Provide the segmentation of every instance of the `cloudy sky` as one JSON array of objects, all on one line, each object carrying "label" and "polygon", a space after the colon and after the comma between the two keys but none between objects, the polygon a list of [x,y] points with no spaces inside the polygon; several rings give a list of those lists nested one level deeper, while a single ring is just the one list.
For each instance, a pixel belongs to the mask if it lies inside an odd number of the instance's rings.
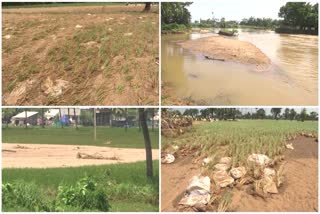
[{"label": "cloudy sky", "polygon": [[[281,6],[285,5],[286,0],[232,0],[198,0],[193,2],[188,8],[191,13],[192,17],[192,21],[196,20],[212,18],[212,12],[214,13],[214,17],[219,19],[224,17],[228,20],[235,20],[240,21],[244,18],[248,18],[251,16],[258,18],[262,18],[264,17],[269,18],[278,19],[278,13]],[[310,2],[314,4],[317,1],[311,0]],[[292,0],[289,2],[296,1]]]}]

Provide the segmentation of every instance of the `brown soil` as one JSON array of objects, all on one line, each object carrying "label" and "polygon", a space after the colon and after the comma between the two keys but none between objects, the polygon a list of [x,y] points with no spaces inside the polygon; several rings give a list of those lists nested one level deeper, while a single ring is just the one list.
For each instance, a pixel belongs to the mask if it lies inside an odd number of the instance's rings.
[{"label": "brown soil", "polygon": [[52,8],[37,8],[3,9],[2,24],[3,39],[2,62],[3,79],[2,83],[3,105],[154,105],[158,104],[159,87],[158,78],[158,58],[159,40],[158,33],[159,15],[157,6],[152,6],[152,11],[148,13],[142,13],[143,5],[137,6],[75,6]]},{"label": "brown soil", "polygon": [[193,163],[193,159],[194,159],[193,155],[186,155],[188,156],[177,157],[174,163],[168,164],[162,164],[161,167],[161,211],[165,212],[174,211],[179,211],[178,207],[178,203],[183,196],[191,178],[195,175],[200,174],[200,166]]},{"label": "brown soil", "polygon": [[[40,168],[63,167],[72,167],[90,165],[117,164],[115,163],[127,163],[141,161],[145,161],[145,149],[136,149],[101,147],[93,146],[71,145],[28,144],[23,144],[23,146],[19,146],[18,144],[6,143],[2,143],[2,168]],[[102,156],[108,159],[81,159],[77,158],[77,153],[85,153],[95,156]],[[152,151],[153,159],[159,159],[159,150],[155,149]]]},{"label": "brown soil", "polygon": [[210,37],[202,38],[194,40],[189,40],[185,42],[180,43],[183,48],[189,49],[200,53],[211,58],[218,59],[216,60],[230,61],[254,66],[256,71],[265,71],[269,69],[271,62],[269,58],[259,49],[254,45],[248,42],[240,41],[236,39],[228,38],[220,36],[214,36]]},{"label": "brown soil", "polygon": [[294,150],[287,150],[285,154],[285,159],[287,162],[285,166],[285,172],[286,180],[284,186],[279,189],[280,193],[272,195],[271,197],[264,200],[262,198],[253,196],[248,194],[244,191],[234,189],[233,200],[229,208],[229,211],[233,211],[246,212],[250,211],[257,212],[306,212],[308,211],[313,212],[318,211],[318,143],[316,143],[314,138],[299,137],[295,140],[291,141],[293,144]]}]

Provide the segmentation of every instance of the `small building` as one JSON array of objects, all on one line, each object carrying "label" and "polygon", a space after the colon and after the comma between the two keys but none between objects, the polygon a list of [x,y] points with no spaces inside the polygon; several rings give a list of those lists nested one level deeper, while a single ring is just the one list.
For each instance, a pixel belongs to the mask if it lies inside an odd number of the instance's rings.
[{"label": "small building", "polygon": [[12,117],[11,120],[12,124],[14,124],[16,126],[23,126],[27,124],[30,125],[37,125],[38,112],[30,111],[24,112],[26,111],[24,111]]}]

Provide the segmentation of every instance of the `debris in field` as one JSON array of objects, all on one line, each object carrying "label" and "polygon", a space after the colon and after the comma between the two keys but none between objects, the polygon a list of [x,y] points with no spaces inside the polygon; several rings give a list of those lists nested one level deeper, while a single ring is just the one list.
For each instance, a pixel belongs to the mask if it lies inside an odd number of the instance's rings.
[{"label": "debris in field", "polygon": [[120,20],[125,20],[126,18],[125,17],[121,17]]},{"label": "debris in field", "polygon": [[222,187],[222,188],[230,185],[234,182],[234,179],[224,170],[218,170],[213,173],[213,179],[216,185]]},{"label": "debris in field", "polygon": [[11,35],[5,35],[4,38],[6,39],[10,39],[11,37]]},{"label": "debris in field", "polygon": [[108,31],[112,32],[113,31],[112,28],[108,28]]},{"label": "debris in field", "polygon": [[214,164],[214,168],[217,170],[221,170],[225,171],[229,169],[231,167],[226,164],[223,164],[219,163],[215,165]]},{"label": "debris in field", "polygon": [[81,43],[80,46],[85,46],[90,47],[98,45],[97,44],[97,42],[95,41],[90,41],[86,43]]},{"label": "debris in field", "polygon": [[206,212],[206,205],[201,203],[196,203],[198,204],[196,204],[191,208],[196,212]]},{"label": "debris in field", "polygon": [[291,142],[290,144],[286,144],[286,148],[289,149],[293,150],[294,148]]},{"label": "debris in field", "polygon": [[17,149],[29,149],[31,148],[24,146],[18,145],[13,148]]},{"label": "debris in field", "polygon": [[205,158],[202,163],[203,166],[207,165],[208,163],[212,161],[212,158]]},{"label": "debris in field", "polygon": [[222,157],[219,162],[221,164],[225,164],[230,166],[231,164],[231,157]]},{"label": "debris in field", "polygon": [[80,25],[76,25],[75,28],[79,29],[84,27]]},{"label": "debris in field", "polygon": [[85,153],[81,153],[79,151],[76,156],[79,159],[94,159],[109,160],[120,160],[120,158],[114,155],[113,157],[105,157],[99,153],[94,153],[93,155]]},{"label": "debris in field", "polygon": [[253,154],[249,155],[249,156],[247,160],[249,163],[253,163],[253,164],[261,166],[266,165],[268,165],[271,161],[271,160],[268,156],[261,154]]},{"label": "debris in field", "polygon": [[124,33],[124,36],[132,36],[134,34],[132,33]]},{"label": "debris in field", "polygon": [[197,207],[203,207],[200,205],[207,205],[210,200],[210,178],[207,176],[193,176],[188,187],[187,188],[186,192],[183,198],[180,200],[179,205],[193,206],[197,205]]},{"label": "debris in field", "polygon": [[89,13],[86,15],[90,16],[93,15]]},{"label": "debris in field", "polygon": [[114,19],[111,17],[109,18],[104,19],[108,22]]},{"label": "debris in field", "polygon": [[175,157],[174,156],[170,154],[166,154],[161,160],[161,163],[165,164],[169,164],[174,162],[175,161]]},{"label": "debris in field", "polygon": [[274,169],[270,168],[265,168],[264,171],[264,176],[267,177],[274,177],[276,175],[276,171]]},{"label": "debris in field", "polygon": [[138,19],[143,19],[143,17],[138,17]]},{"label": "debris in field", "polygon": [[277,194],[278,192],[277,186],[276,185],[272,178],[267,176],[266,178],[265,176],[262,180],[263,190],[264,193],[268,193]]},{"label": "debris in field", "polygon": [[6,149],[2,149],[2,152],[17,153],[16,152],[15,150]]},{"label": "debris in field", "polygon": [[245,167],[239,167],[235,168],[232,168],[230,171],[231,176],[235,179],[238,179],[242,177],[246,174],[246,170]]},{"label": "debris in field", "polygon": [[65,89],[69,86],[69,82],[61,79],[56,80],[55,83],[52,81],[50,77],[48,77],[45,82],[44,85],[47,89],[46,88],[45,94],[52,96],[58,96],[62,94],[64,89]]}]

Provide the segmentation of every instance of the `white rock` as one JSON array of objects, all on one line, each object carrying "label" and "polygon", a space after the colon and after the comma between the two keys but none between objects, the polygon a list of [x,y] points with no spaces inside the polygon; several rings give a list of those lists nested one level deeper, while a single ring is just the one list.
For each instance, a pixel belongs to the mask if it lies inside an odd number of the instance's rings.
[{"label": "white rock", "polygon": [[217,164],[213,167],[217,170],[221,170],[226,171],[231,167],[226,164],[223,164],[219,163]]},{"label": "white rock", "polygon": [[270,168],[265,168],[264,171],[264,176],[267,177],[274,177],[276,175],[276,171],[274,169]]},{"label": "white rock", "polygon": [[10,39],[11,37],[11,35],[5,35],[4,38],[6,39]]},{"label": "white rock", "polygon": [[80,25],[76,25],[75,28],[79,29],[84,27]]},{"label": "white rock", "polygon": [[290,144],[286,144],[286,148],[289,149],[293,150],[294,148],[291,142]]},{"label": "white rock", "polygon": [[212,161],[212,158],[207,158],[203,159],[202,165],[204,166],[208,164],[208,163]]},{"label": "white rock", "polygon": [[134,34],[132,33],[124,33],[124,36],[132,36]]},{"label": "white rock", "polygon": [[235,179],[238,179],[242,177],[246,174],[246,170],[245,167],[239,167],[235,168],[232,168],[230,171],[231,176]]},{"label": "white rock", "polygon": [[175,157],[174,156],[170,154],[167,154],[162,158],[161,163],[165,164],[169,164],[174,162],[175,161]]},{"label": "white rock", "polygon": [[271,161],[271,159],[267,156],[263,154],[253,154],[249,155],[249,156],[247,160],[250,163],[255,163],[253,164],[261,166],[264,165],[268,165]]},{"label": "white rock", "polygon": [[224,187],[225,187],[232,184],[234,181],[234,180],[226,171],[222,170],[218,170],[214,171],[213,175],[213,179],[216,184],[217,185],[223,188]]},{"label": "white rock", "polygon": [[219,163],[224,164],[231,165],[231,157],[222,157],[219,162]]},{"label": "white rock", "polygon": [[210,178],[207,176],[193,176],[187,188],[186,192],[184,196],[180,201],[179,204],[182,205],[189,206],[193,206],[197,204],[201,204],[203,205],[207,204],[210,200],[210,187],[211,183],[210,182]]}]

